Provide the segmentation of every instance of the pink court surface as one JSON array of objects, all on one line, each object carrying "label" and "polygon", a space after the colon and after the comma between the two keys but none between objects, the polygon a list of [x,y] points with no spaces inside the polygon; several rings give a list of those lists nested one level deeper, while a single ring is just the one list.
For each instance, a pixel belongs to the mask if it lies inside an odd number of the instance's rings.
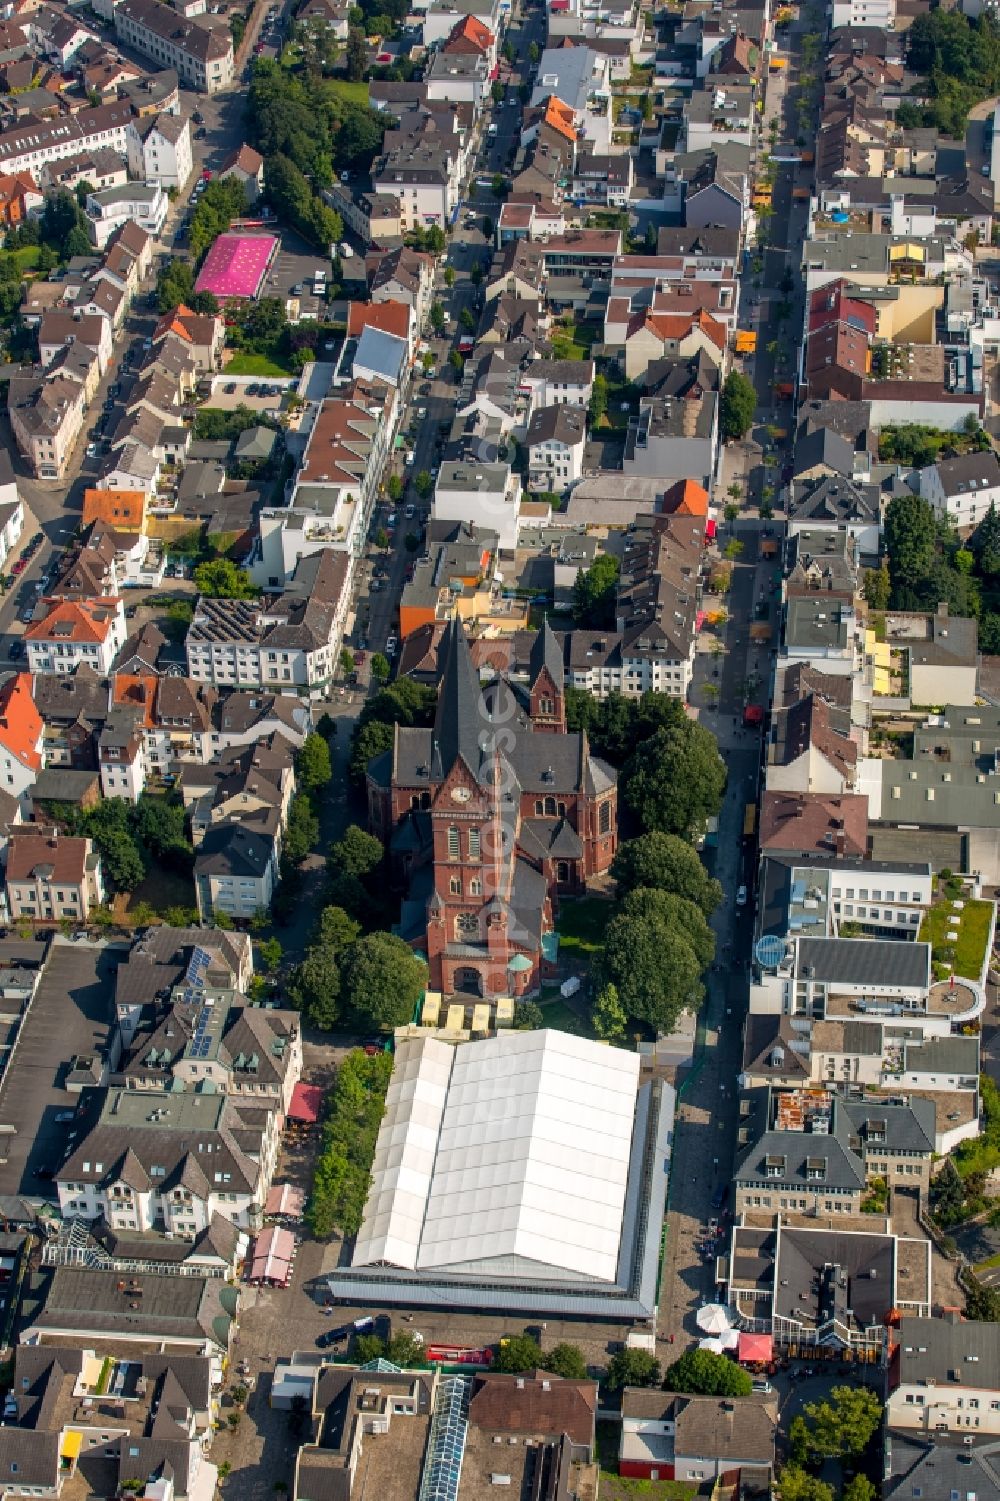
[{"label": "pink court surface", "polygon": [[231,298],[252,299],[258,295],[265,273],[277,247],[277,241],[274,236],[226,233],[219,236],[211,247],[195,284],[195,291],[208,291],[221,300]]}]

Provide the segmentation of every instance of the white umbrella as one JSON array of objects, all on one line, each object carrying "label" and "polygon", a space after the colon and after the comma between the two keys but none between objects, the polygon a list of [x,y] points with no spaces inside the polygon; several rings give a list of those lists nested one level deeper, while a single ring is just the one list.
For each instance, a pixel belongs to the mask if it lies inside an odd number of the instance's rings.
[{"label": "white umbrella", "polygon": [[724,1351],[733,1350],[738,1349],[739,1339],[739,1334],[736,1329],[730,1328],[723,1332],[720,1339]]},{"label": "white umbrella", "polygon": [[721,1338],[709,1336],[704,1338],[699,1341],[699,1349],[709,1351],[714,1354],[721,1355],[724,1348]]},{"label": "white umbrella", "polygon": [[721,1335],[731,1326],[728,1311],[723,1305],[716,1303],[710,1303],[701,1308],[697,1313],[696,1320],[698,1328],[708,1335]]}]

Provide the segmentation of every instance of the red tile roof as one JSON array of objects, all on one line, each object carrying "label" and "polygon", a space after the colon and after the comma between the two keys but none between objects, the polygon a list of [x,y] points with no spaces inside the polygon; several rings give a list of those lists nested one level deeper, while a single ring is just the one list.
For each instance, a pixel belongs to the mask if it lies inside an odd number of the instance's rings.
[{"label": "red tile roof", "polygon": [[113,680],[112,701],[114,705],[120,705],[141,710],[141,723],[147,728],[152,728],[155,723],[154,711],[158,678],[154,675],[131,675],[118,673]]},{"label": "red tile roof", "polygon": [[116,598],[73,601],[63,600],[56,602],[45,617],[29,626],[25,632],[25,640],[49,640],[56,636],[60,642],[104,642],[111,630],[118,602]]},{"label": "red tile roof", "polygon": [[411,310],[407,304],[391,300],[382,302],[370,303],[351,302],[348,309],[348,337],[359,336],[365,327],[371,327],[407,340],[409,335]]},{"label": "red tile roof", "polygon": [[51,872],[47,877],[48,881],[62,884],[81,885],[85,877],[88,840],[82,838],[59,836],[54,829],[18,827],[11,831],[7,855],[7,883],[31,880],[36,869],[42,867]]},{"label": "red tile roof", "polygon": [[466,52],[472,50],[487,55],[493,46],[494,36],[487,26],[476,18],[471,16],[464,16],[451,32],[443,50],[447,52]]}]

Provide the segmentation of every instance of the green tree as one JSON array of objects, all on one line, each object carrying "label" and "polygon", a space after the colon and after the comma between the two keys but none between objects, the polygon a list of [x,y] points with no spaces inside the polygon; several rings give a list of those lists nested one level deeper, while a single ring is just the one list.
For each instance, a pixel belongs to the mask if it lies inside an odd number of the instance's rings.
[{"label": "green tree", "polygon": [[494,102],[498,104],[502,102],[505,94],[505,85],[498,80],[494,80],[491,89],[491,95]]},{"label": "green tree", "polygon": [[980,572],[990,578],[1000,572],[1000,516],[997,512],[995,505],[992,501],[989,510],[975,535],[974,544]]},{"label": "green tree", "polygon": [[877,611],[884,611],[889,607],[891,592],[891,582],[888,568],[884,560],[877,569],[869,569],[864,572],[863,591],[865,599],[870,608]]},{"label": "green tree", "polygon": [[589,412],[592,429],[604,426],[608,407],[608,384],[606,376],[598,373],[594,378],[592,388],[592,393],[589,406]]},{"label": "green tree", "polygon": [[637,888],[629,893],[619,905],[616,916],[635,921],[658,921],[681,933],[690,946],[703,969],[710,965],[715,955],[715,936],[702,911],[695,903],[673,892],[647,888]]},{"label": "green tree", "polygon": [[471,310],[467,307],[462,308],[459,318],[459,323],[461,328],[467,332],[471,332],[475,327],[476,320]]},{"label": "green tree", "polygon": [[404,492],[404,486],[401,477],[394,473],[389,476],[386,486],[388,498],[393,504],[397,504],[402,499]]},{"label": "green tree", "polygon": [[1000,1323],[1000,1290],[986,1285],[971,1273],[966,1273],[966,1318],[977,1321]]},{"label": "green tree", "polygon": [[454,286],[456,275],[454,268],[450,265],[445,268],[444,279],[447,287],[450,288]]},{"label": "green tree", "polygon": [[124,828],[109,828],[102,834],[98,834],[95,840],[100,853],[104,872],[118,891],[133,891],[145,877],[145,866],[139,849],[134,840]]},{"label": "green tree", "polygon": [[194,582],[200,593],[212,598],[247,599],[256,598],[259,591],[251,581],[246,570],[239,568],[228,559],[221,558],[199,564],[194,571]]},{"label": "green tree", "polygon": [[613,554],[605,553],[597,557],[588,569],[579,571],[574,583],[573,598],[574,617],[580,624],[600,629],[613,625],[620,568],[619,560]]},{"label": "green tree", "polygon": [[699,723],[686,719],[669,727],[658,730],[637,747],[625,770],[623,791],[624,799],[644,829],[676,834],[690,839],[703,833],[709,817],[715,816],[720,809],[726,781],[726,770],[713,735]]},{"label": "green tree", "polygon": [[516,1030],[539,1030],[545,1026],[544,1014],[540,1006],[535,1002],[528,1000],[519,1000],[515,1003],[513,1025]]},{"label": "green tree", "polygon": [[380,527],[377,531],[374,538],[375,546],[381,550],[388,550],[390,543],[390,538],[388,533],[385,528]]},{"label": "green tree", "polygon": [[603,987],[614,986],[622,1006],[629,1017],[643,1022],[655,1031],[670,1033],[684,1009],[697,1010],[705,996],[700,978],[703,967],[685,934],[671,929],[656,913],[634,918],[618,913],[605,929],[605,944],[598,968],[598,983]]},{"label": "green tree", "polygon": [[[477,259],[472,265],[470,271],[470,281],[473,286],[477,288],[481,285],[484,273],[480,263]],[[488,219],[484,219],[483,231],[484,235],[488,240],[492,238],[493,230],[492,221]]]},{"label": "green tree", "polygon": [[570,1343],[559,1343],[541,1357],[540,1368],[565,1379],[574,1380],[586,1380],[588,1375],[586,1361],[579,1347]]},{"label": "green tree", "polygon": [[296,756],[296,778],[299,788],[306,793],[314,793],[327,786],[332,777],[332,767],[329,747],[325,739],[314,731],[308,734]]},{"label": "green tree", "polygon": [[409,1022],[427,982],[427,967],[401,938],[380,931],[359,939],[346,956],[344,980],[346,996],[355,1014],[382,1030],[389,1030]]},{"label": "green tree", "polygon": [[697,1349],[687,1352],[667,1368],[664,1377],[665,1390],[695,1395],[738,1397],[751,1395],[752,1381],[748,1372],[724,1355],[718,1355],[708,1350]]},{"label": "green tree", "polygon": [[491,182],[491,188],[494,195],[497,199],[502,199],[506,195],[508,187],[506,179],[502,173],[498,172],[493,174]]},{"label": "green tree", "polygon": [[834,1493],[831,1486],[810,1474],[798,1465],[788,1464],[783,1467],[778,1477],[777,1484],[778,1501],[834,1501]]},{"label": "green tree", "polygon": [[723,438],[727,441],[743,438],[753,424],[756,402],[756,392],[752,382],[738,371],[732,371],[728,376],[723,387],[720,409],[720,419]]},{"label": "green tree", "polygon": [[349,29],[344,58],[345,71],[349,80],[357,82],[364,78],[368,65],[368,48],[363,32],[355,27]]},{"label": "green tree", "polygon": [[674,834],[653,831],[621,844],[612,863],[611,873],[617,883],[620,896],[641,887],[674,893],[695,903],[709,918],[722,900],[722,885],[709,875],[695,849],[683,839]]},{"label": "green tree", "polygon": [[371,660],[370,671],[372,679],[376,682],[387,682],[391,674],[391,666],[386,656],[382,653],[374,653]]},{"label": "green tree", "polygon": [[533,41],[529,44],[528,53],[528,58],[530,63],[533,67],[537,65],[540,59],[541,54],[538,44]]},{"label": "green tree", "polygon": [[441,302],[435,301],[431,306],[429,313],[429,320],[434,333],[438,335],[442,333],[445,326],[445,310]]},{"label": "green tree", "polygon": [[877,1492],[871,1481],[863,1474],[859,1473],[853,1476],[847,1483],[842,1492],[841,1501],[876,1501]]},{"label": "green tree", "polygon": [[258,944],[258,952],[263,966],[267,974],[274,974],[280,966],[283,955],[282,945],[276,937],[272,936]]},{"label": "green tree", "polygon": [[341,976],[337,956],[331,947],[321,943],[311,946],[306,953],[289,988],[292,998],[313,1025],[323,1030],[332,1030],[339,1017],[338,1003],[341,991]]},{"label": "green tree", "polygon": [[374,874],[381,866],[384,852],[380,841],[357,825],[351,824],[345,831],[341,838],[331,847],[330,860],[336,867],[360,878]]},{"label": "green tree", "polygon": [[638,1349],[624,1348],[614,1354],[609,1363],[605,1383],[609,1391],[620,1390],[627,1386],[636,1387],[654,1387],[660,1385],[661,1369],[659,1361],[648,1351]]},{"label": "green tree", "polygon": [[599,1038],[612,1042],[619,1041],[626,1033],[628,1016],[620,1001],[615,984],[608,984],[597,993],[592,1008],[591,1019],[594,1030]]},{"label": "green tree", "polygon": [[419,1368],[428,1364],[423,1341],[408,1330],[397,1330],[390,1339],[385,1351],[385,1359],[403,1369]]},{"label": "green tree", "polygon": [[354,674],[356,665],[354,655],[348,648],[344,647],[340,650],[339,659],[339,666],[341,674],[346,678],[350,678]]},{"label": "green tree", "polygon": [[888,564],[894,595],[899,591],[918,589],[930,572],[934,563],[937,528],[933,510],[929,502],[916,494],[904,493],[893,497],[885,512],[885,538],[888,555]]},{"label": "green tree", "polygon": [[156,291],[157,306],[160,313],[170,312],[182,303],[188,303],[193,294],[194,282],[194,272],[192,266],[184,260],[173,258],[164,264],[158,275]]},{"label": "green tree", "polygon": [[828,1401],[806,1404],[804,1411],[807,1425],[810,1460],[818,1463],[830,1459],[858,1459],[864,1454],[880,1425],[882,1416],[882,1405],[876,1394],[864,1385],[834,1387]]},{"label": "green tree", "polygon": [[541,1349],[537,1341],[529,1335],[515,1335],[502,1340],[494,1349],[491,1367],[492,1370],[508,1374],[517,1374],[542,1367],[543,1357]]},{"label": "green tree", "polygon": [[372,1333],[362,1333],[354,1336],[351,1346],[351,1354],[355,1364],[364,1365],[379,1359],[386,1358],[386,1343],[379,1335]]},{"label": "green tree", "polygon": [[320,916],[318,927],[318,943],[339,955],[349,949],[361,935],[361,926],[341,906],[329,905],[324,908]]},{"label": "green tree", "polygon": [[283,854],[293,865],[301,863],[317,845],[319,837],[319,820],[313,808],[311,800],[307,793],[298,793],[291,799],[284,839]]},{"label": "green tree", "polygon": [[209,291],[200,291],[193,294],[186,302],[193,312],[207,316],[216,316],[220,310],[220,306],[216,297]]},{"label": "green tree", "polygon": [[418,495],[423,500],[428,499],[432,492],[434,487],[434,482],[430,473],[424,469],[418,472],[414,481],[414,485]]}]

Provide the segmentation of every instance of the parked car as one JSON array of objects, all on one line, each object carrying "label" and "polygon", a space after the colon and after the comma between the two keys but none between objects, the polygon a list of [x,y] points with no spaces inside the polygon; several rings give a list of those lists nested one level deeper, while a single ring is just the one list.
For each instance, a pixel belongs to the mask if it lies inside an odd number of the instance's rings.
[{"label": "parked car", "polygon": [[746,885],[742,884],[737,888],[736,899],[736,906],[739,908],[745,907],[747,900],[747,889]]},{"label": "parked car", "polygon": [[18,660],[25,654],[24,642],[16,640],[11,643],[8,653],[9,659],[13,661]]},{"label": "parked car", "polygon": [[386,654],[390,657],[394,656],[398,648],[398,642],[397,637],[393,634],[388,637],[386,643]]}]

